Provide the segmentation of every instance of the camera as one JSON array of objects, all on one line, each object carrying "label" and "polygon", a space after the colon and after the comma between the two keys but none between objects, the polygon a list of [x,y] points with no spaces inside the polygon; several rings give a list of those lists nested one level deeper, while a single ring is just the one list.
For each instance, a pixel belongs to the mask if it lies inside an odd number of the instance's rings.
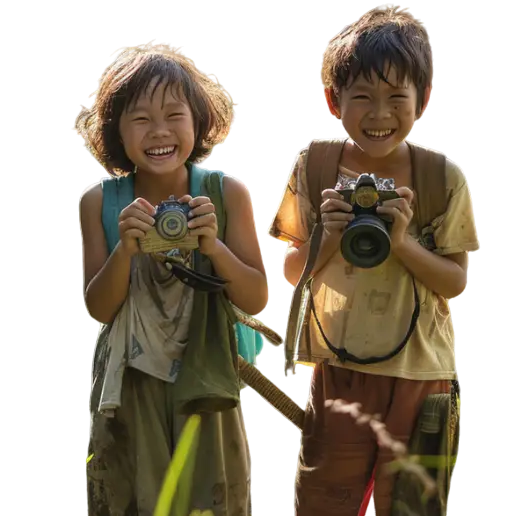
[{"label": "camera", "polygon": [[341,252],[344,259],[353,265],[362,268],[373,268],[383,263],[389,255],[391,246],[389,234],[393,220],[377,215],[376,210],[384,201],[400,198],[395,189],[394,179],[378,179],[372,174],[361,174],[357,180],[349,179],[343,184],[337,185],[337,191],[343,196],[345,201],[353,206],[354,219],[346,226],[341,241]]},{"label": "camera", "polygon": [[193,250],[199,247],[198,237],[189,235],[188,220],[188,214],[190,210],[188,203],[179,203],[173,196],[169,196],[169,200],[161,202],[156,208],[154,227],[146,233],[145,237],[139,240],[139,244],[142,252],[147,253],[165,252],[175,248],[183,250]]}]

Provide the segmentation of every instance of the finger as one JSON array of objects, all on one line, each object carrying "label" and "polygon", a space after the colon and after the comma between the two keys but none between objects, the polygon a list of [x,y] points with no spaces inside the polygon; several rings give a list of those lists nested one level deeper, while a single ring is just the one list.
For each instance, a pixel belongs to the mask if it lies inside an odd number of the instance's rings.
[{"label": "finger", "polygon": [[405,209],[405,206],[408,206],[408,202],[403,198],[396,198],[398,199],[393,199],[386,201],[382,203],[382,206],[390,207],[394,207],[400,209],[401,211]]},{"label": "finger", "polygon": [[201,196],[199,196],[194,198],[189,201],[190,208],[194,208],[201,205],[211,203],[211,201],[209,197]]},{"label": "finger", "polygon": [[192,236],[207,236],[212,238],[216,238],[217,234],[217,227],[213,226],[201,226],[203,227],[198,227],[190,230],[189,233]]},{"label": "finger", "polygon": [[178,199],[178,202],[186,204],[191,202],[192,198],[191,196],[187,194],[182,197]]},{"label": "finger", "polygon": [[216,215],[214,213],[210,213],[205,215],[200,216],[193,219],[188,223],[188,228],[194,228],[206,226],[216,225],[217,223]]},{"label": "finger", "polygon": [[331,221],[323,224],[326,231],[331,232],[341,232],[347,227],[348,223],[347,221]]},{"label": "finger", "polygon": [[410,188],[406,187],[401,187],[397,189],[396,188],[396,193],[401,197],[405,199],[409,204],[412,202],[414,194],[412,190]]},{"label": "finger", "polygon": [[342,200],[331,198],[323,202],[320,209],[321,213],[325,213],[338,211],[351,212],[353,207],[348,203]]},{"label": "finger", "polygon": [[408,215],[396,207],[382,206],[377,207],[377,215],[384,215],[392,218],[394,222],[398,220],[404,219],[407,223],[412,219]]},{"label": "finger", "polygon": [[336,221],[345,221],[349,222],[350,221],[355,217],[353,213],[335,212],[331,212],[327,213],[323,213],[321,217],[323,223],[331,222]]},{"label": "finger", "polygon": [[136,228],[131,228],[133,229],[126,230],[123,235],[123,237],[131,238],[136,239],[141,239],[145,237],[146,236],[145,232],[140,230]]},{"label": "finger", "polygon": [[152,229],[152,225],[137,218],[131,217],[133,218],[128,218],[119,223],[119,229],[121,233],[125,232],[132,229],[137,229],[143,232],[146,232]]},{"label": "finger", "polygon": [[155,207],[151,205],[148,201],[143,198],[137,198],[131,205],[131,206],[135,206],[142,211],[143,211],[148,214],[153,215],[155,214]]},{"label": "finger", "polygon": [[214,204],[210,203],[208,203],[200,205],[193,209],[189,212],[189,217],[195,217],[215,212],[215,208]]},{"label": "finger", "polygon": [[142,209],[141,209],[136,205],[131,205],[124,209],[121,213],[119,217],[119,221],[121,222],[132,218],[138,220],[148,224],[151,226],[155,223],[155,219],[149,214]]},{"label": "finger", "polygon": [[327,189],[322,192],[322,200],[333,199],[343,199],[343,197],[340,193],[333,189]]}]

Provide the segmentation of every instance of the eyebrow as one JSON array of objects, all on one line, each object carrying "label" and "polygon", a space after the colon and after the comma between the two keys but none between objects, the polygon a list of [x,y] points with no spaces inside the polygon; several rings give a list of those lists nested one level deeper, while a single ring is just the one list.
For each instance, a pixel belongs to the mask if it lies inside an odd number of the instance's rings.
[{"label": "eyebrow", "polygon": [[[377,87],[367,81],[366,82],[362,82],[358,84],[355,82],[350,86],[350,90],[352,89],[357,92],[366,91],[371,91]],[[381,81],[385,84],[394,90],[408,90],[408,84],[398,85],[393,85],[384,81]]]},{"label": "eyebrow", "polygon": [[[184,102],[180,101],[172,101],[162,105],[162,108],[171,109],[176,109],[181,108],[185,106]],[[127,110],[128,114],[133,114],[142,111],[147,111],[147,107],[140,103],[136,103],[132,109]]]}]

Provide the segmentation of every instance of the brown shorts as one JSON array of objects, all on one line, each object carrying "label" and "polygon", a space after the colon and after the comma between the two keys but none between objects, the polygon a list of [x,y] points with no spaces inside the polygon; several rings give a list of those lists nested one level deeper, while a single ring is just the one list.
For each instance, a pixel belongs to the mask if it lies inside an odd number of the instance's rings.
[{"label": "brown shorts", "polygon": [[382,466],[394,458],[390,452],[378,448],[374,435],[369,427],[357,425],[349,415],[330,413],[324,404],[326,400],[337,399],[361,403],[363,413],[379,414],[392,436],[406,444],[412,432],[422,403],[429,394],[450,393],[451,380],[417,381],[362,373],[343,368],[320,364],[314,370],[309,401],[307,407],[297,473],[295,505],[297,516],[357,516],[368,484],[374,475],[374,499],[376,516],[390,516],[394,475],[385,474]]}]

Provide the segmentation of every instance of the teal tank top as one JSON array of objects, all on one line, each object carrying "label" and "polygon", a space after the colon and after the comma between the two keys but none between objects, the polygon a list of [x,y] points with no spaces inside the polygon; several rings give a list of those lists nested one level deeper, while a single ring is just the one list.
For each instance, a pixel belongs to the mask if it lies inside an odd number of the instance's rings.
[{"label": "teal tank top", "polygon": [[[102,182],[103,193],[102,222],[109,252],[111,253],[119,241],[118,219],[120,212],[134,200],[134,177],[132,173],[127,176],[106,178]],[[255,364],[257,355],[263,350],[263,340],[262,335],[253,329],[238,322],[235,327],[238,343],[238,352],[249,364]],[[190,196],[195,197],[200,195],[202,179],[211,172],[191,164],[190,175]],[[222,185],[223,173],[218,172]]]}]

